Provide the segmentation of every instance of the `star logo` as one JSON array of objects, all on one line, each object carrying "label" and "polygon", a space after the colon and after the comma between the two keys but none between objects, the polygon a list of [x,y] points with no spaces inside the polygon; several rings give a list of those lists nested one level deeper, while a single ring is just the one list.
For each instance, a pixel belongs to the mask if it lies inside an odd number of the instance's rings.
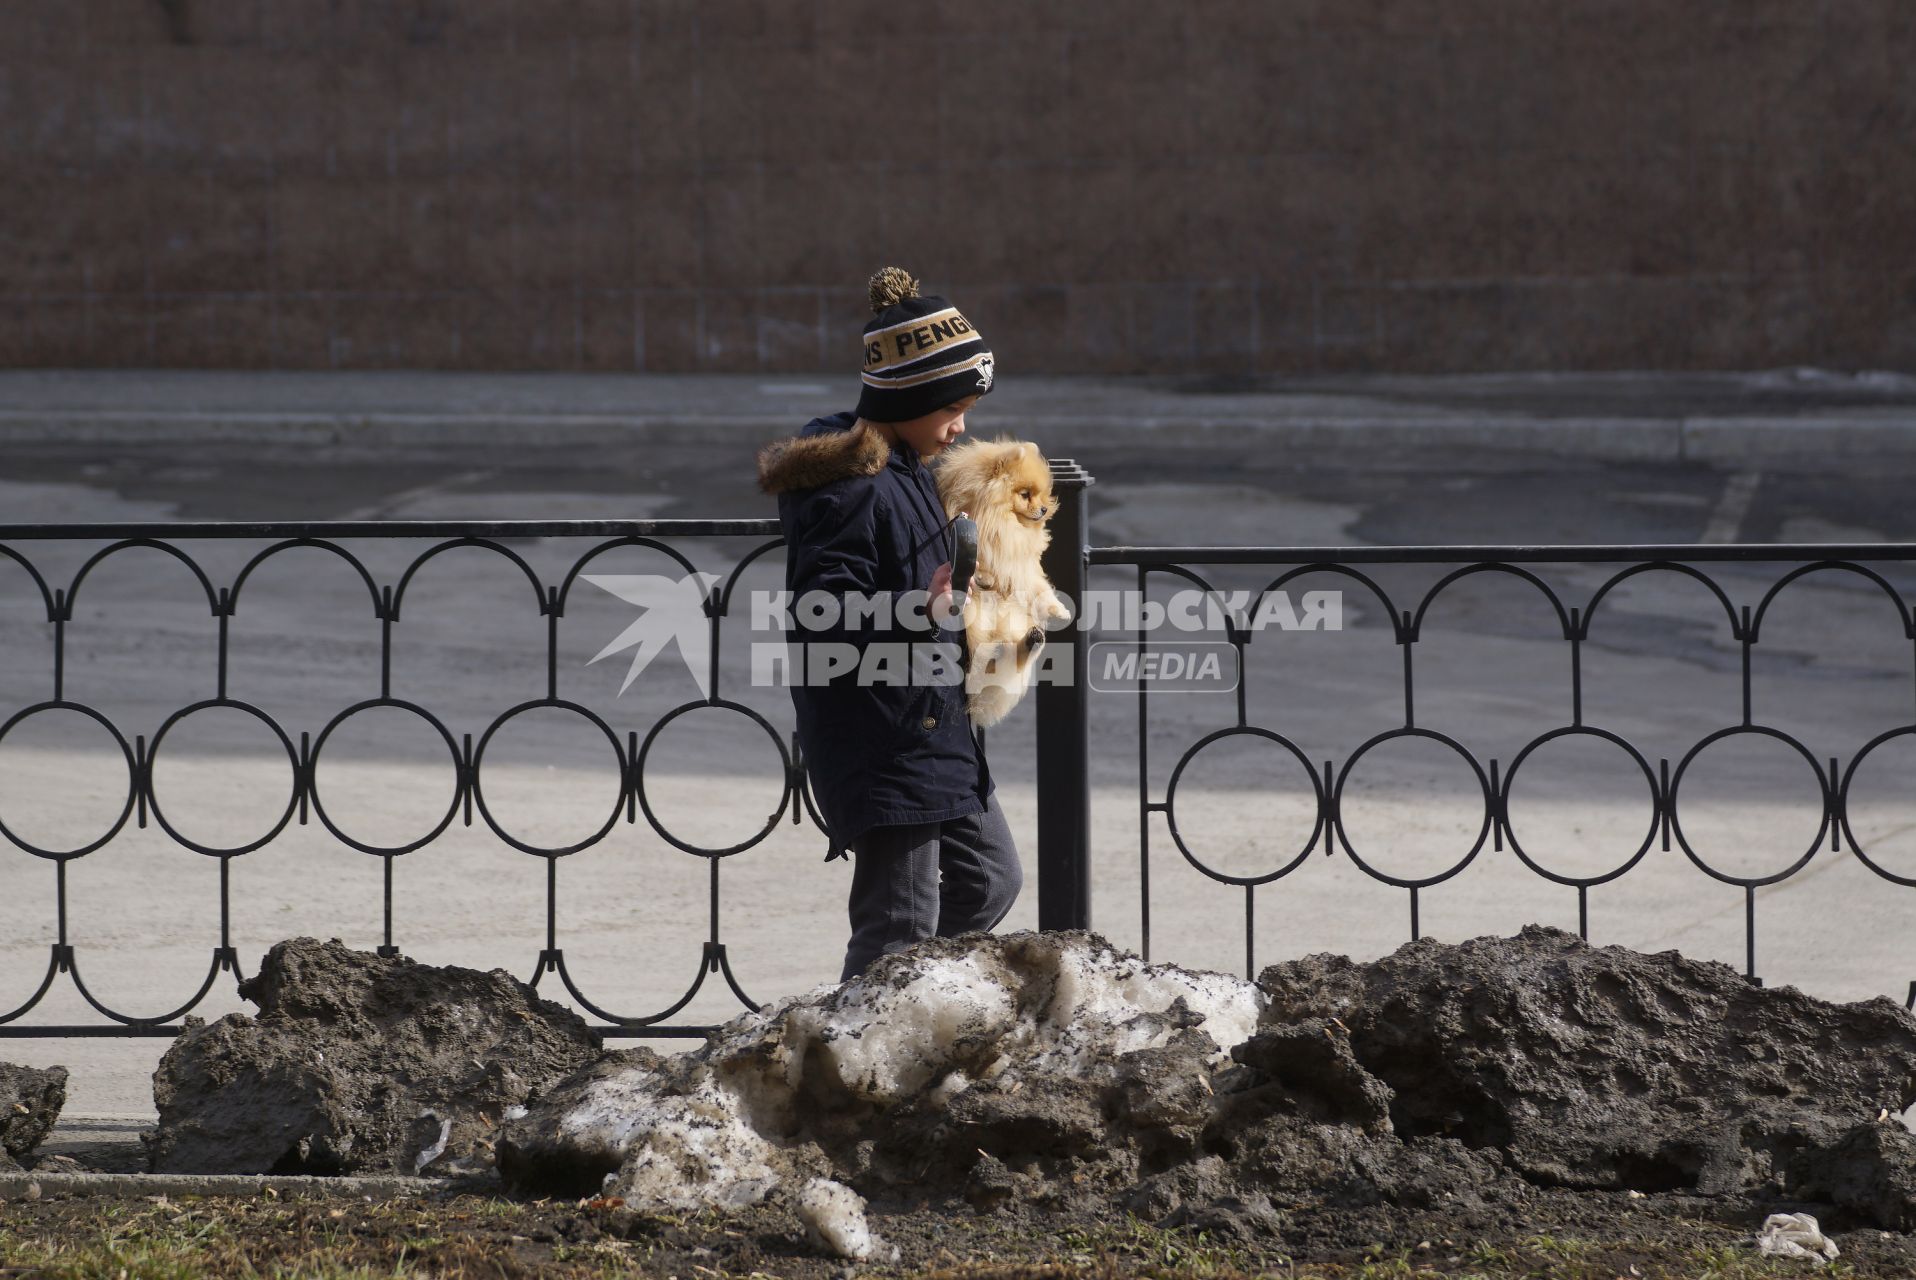
[{"label": "star logo", "polygon": [[627,649],[635,650],[619,692],[623,694],[659,653],[675,642],[702,695],[710,698],[711,627],[705,606],[717,574],[698,572],[676,580],[659,575],[583,575],[584,580],[641,609],[641,615],[588,662],[587,666]]}]

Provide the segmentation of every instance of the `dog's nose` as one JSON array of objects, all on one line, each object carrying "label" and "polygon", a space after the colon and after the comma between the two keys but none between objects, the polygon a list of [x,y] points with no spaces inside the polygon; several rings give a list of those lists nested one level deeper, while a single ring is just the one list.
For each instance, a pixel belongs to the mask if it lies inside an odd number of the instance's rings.
[{"label": "dog's nose", "polygon": [[1048,513],[1048,508],[1044,506],[1040,506],[1037,510],[1037,517],[1042,518]]}]

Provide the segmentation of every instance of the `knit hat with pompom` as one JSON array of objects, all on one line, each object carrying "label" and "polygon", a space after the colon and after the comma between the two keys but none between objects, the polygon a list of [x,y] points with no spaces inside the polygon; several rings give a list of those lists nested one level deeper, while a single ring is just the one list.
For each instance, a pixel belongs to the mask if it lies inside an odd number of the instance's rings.
[{"label": "knit hat with pompom", "polygon": [[874,317],[863,329],[865,346],[861,396],[856,409],[860,417],[873,422],[901,422],[921,417],[969,396],[986,394],[994,383],[994,357],[981,336],[955,307],[942,297],[920,294],[918,282],[901,268],[886,267],[870,278],[869,295]]}]

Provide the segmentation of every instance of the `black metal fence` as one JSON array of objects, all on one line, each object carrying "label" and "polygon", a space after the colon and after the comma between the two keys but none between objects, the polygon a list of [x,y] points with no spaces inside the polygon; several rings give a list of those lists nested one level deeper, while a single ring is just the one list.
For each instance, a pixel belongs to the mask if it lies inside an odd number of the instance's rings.
[{"label": "black metal fence", "polygon": [[[172,1036],[224,973],[242,977],[231,937],[230,865],[297,824],[318,823],[345,845],[382,861],[384,894],[383,954],[397,954],[392,911],[394,861],[442,836],[455,823],[486,825],[510,846],[545,862],[545,936],[529,980],[552,977],[613,1036],[694,1036],[708,1028],[671,1021],[716,974],[747,1009],[756,1005],[734,975],[720,931],[721,870],[727,858],[764,840],[783,821],[817,823],[795,739],[721,689],[719,656],[743,570],[782,545],[773,520],[236,523],[0,527],[0,557],[23,569],[40,598],[53,639],[47,698],[13,710],[0,725],[0,741],[30,718],[61,710],[91,718],[112,735],[126,766],[125,802],[107,830],[69,848],[40,847],[0,823],[0,837],[51,866],[58,917],[56,938],[37,989],[20,1007],[0,1012],[0,1036]],[[1508,847],[1534,873],[1574,891],[1586,937],[1590,891],[1631,871],[1655,845],[1680,848],[1705,875],[1744,891],[1747,971],[1756,976],[1756,889],[1794,876],[1824,847],[1848,850],[1888,883],[1916,885],[1870,857],[1848,822],[1849,788],[1859,765],[1889,740],[1916,734],[1916,695],[1908,724],[1862,742],[1848,760],[1819,758],[1798,738],[1755,717],[1749,663],[1772,603],[1787,584],[1817,572],[1861,576],[1893,601],[1904,638],[1916,645],[1916,623],[1901,594],[1867,563],[1916,561],[1916,546],[1698,546],[1317,548],[1089,546],[1086,493],[1092,478],[1069,459],[1054,462],[1060,498],[1047,570],[1066,597],[1082,601],[1092,567],[1134,568],[1140,594],[1155,575],[1214,591],[1201,566],[1275,566],[1266,594],[1306,574],[1335,574],[1380,606],[1402,651],[1403,723],[1374,735],[1342,760],[1314,760],[1279,728],[1251,722],[1240,680],[1235,721],[1197,738],[1181,753],[1161,796],[1149,786],[1151,688],[1137,684],[1138,828],[1144,946],[1151,944],[1150,863],[1155,816],[1162,814],[1171,843],[1198,872],[1244,891],[1247,969],[1254,969],[1256,890],[1294,873],[1314,851],[1340,852],[1372,879],[1407,891],[1411,936],[1419,935],[1419,892],[1457,875],[1487,847]],[[711,631],[709,696],[673,707],[644,733],[618,731],[593,709],[559,696],[559,642],[570,596],[583,571],[604,553],[631,546],[663,553],[689,575],[698,569],[673,543],[691,537],[757,539],[712,585],[703,602]],[[1702,584],[1720,605],[1743,659],[1743,717],[1705,736],[1677,760],[1656,759],[1583,714],[1582,655],[1606,597],[1623,581],[1647,572],[1682,574]],[[203,980],[189,997],[162,1013],[136,1014],[110,1008],[88,989],[68,928],[67,866],[108,844],[130,824],[157,826],[176,843],[219,862],[219,936]],[[636,1014],[611,1011],[586,994],[568,970],[556,904],[560,860],[642,820],[670,845],[708,862],[708,927],[692,984],[668,1007]],[[1502,760],[1480,760],[1454,738],[1418,723],[1414,659],[1427,610],[1452,584],[1481,573],[1514,576],[1540,593],[1568,650],[1571,716]],[[479,733],[456,735],[432,709],[393,694],[393,640],[416,572],[453,548],[481,548],[509,561],[545,627],[545,694],[508,708]],[[217,686],[212,695],[171,712],[148,733],[129,733],[96,708],[67,697],[65,671],[75,605],[97,565],[132,548],[153,548],[185,566],[217,624]],[[248,577],[273,557],[300,547],[340,556],[365,588],[365,605],[380,628],[379,695],[342,708],[323,723],[290,727],[227,691],[229,623],[241,613]],[[1678,798],[1691,763],[1712,743],[1742,734],[1775,738],[1801,755],[1822,797],[1817,839],[1784,870],[1753,877],[1712,865],[1686,840]],[[1510,788],[1535,750],[1564,736],[1601,740],[1623,754],[1644,779],[1649,825],[1637,847],[1601,873],[1570,876],[1533,859],[1510,822]],[[1352,845],[1342,806],[1354,765],[1375,747],[1399,738],[1423,738],[1457,754],[1475,777],[1483,814],[1475,839],[1449,866],[1422,877],[1392,875]],[[754,836],[722,848],[702,847],[667,828],[647,798],[646,765],[658,734],[679,715],[711,707],[742,715],[774,742],[785,773],[780,804]],[[1179,833],[1176,793],[1204,748],[1234,736],[1267,740],[1293,757],[1315,796],[1315,824],[1285,863],[1259,876],[1232,875],[1205,864]],[[580,717],[607,740],[621,777],[618,801],[591,836],[560,847],[539,846],[514,835],[488,809],[483,780],[488,743],[512,719],[542,707]],[[154,765],[179,722],[208,708],[226,708],[261,720],[285,752],[293,782],[278,821],[262,836],[228,848],[193,840],[175,827],[154,787]],[[1081,611],[1060,641],[1069,676],[1037,689],[1038,923],[1048,930],[1092,925],[1089,634]],[[356,839],[329,816],[316,771],[330,739],[349,719],[380,707],[419,717],[442,744],[456,783],[451,805],[426,835],[386,847]],[[1763,561],[1785,565],[1755,604],[1742,606],[1698,564]],[[343,543],[361,538],[429,542],[391,582],[382,584]],[[1363,567],[1387,564],[1456,565],[1412,603],[1395,600]],[[240,539],[266,543],[229,581],[217,584],[183,544]],[[1615,574],[1574,604],[1524,564],[1620,565]],[[554,580],[543,579],[507,542],[528,537],[590,540]],[[64,976],[102,1021],[74,1026],[25,1022]],[[51,541],[104,544],[58,587],[37,565],[33,547]],[[1252,633],[1241,616],[1226,627],[1241,670]],[[1153,642],[1141,627],[1134,638],[1141,650]]]},{"label": "black metal fence", "polygon": [[[1870,564],[1916,562],[1916,545],[1742,544],[1730,545],[1456,546],[1335,548],[1102,546],[1086,548],[1088,565],[1134,567],[1140,596],[1156,574],[1216,596],[1224,595],[1196,566],[1270,566],[1279,570],[1224,627],[1242,672],[1252,632],[1245,622],[1267,595],[1306,575],[1335,575],[1381,609],[1401,653],[1402,723],[1372,735],[1342,759],[1313,761],[1291,736],[1248,718],[1244,680],[1238,680],[1235,722],[1198,737],[1178,756],[1162,794],[1154,796],[1149,774],[1152,691],[1143,680],[1137,685],[1138,829],[1144,950],[1151,946],[1150,864],[1154,815],[1162,815],[1170,842],[1190,865],[1211,880],[1244,889],[1245,971],[1256,973],[1254,900],[1258,889],[1295,873],[1315,851],[1346,856],[1366,877],[1407,891],[1410,938],[1420,937],[1419,892],[1460,875],[1486,848],[1509,849],[1531,873],[1575,891],[1580,934],[1589,939],[1589,892],[1635,869],[1654,847],[1676,848],[1706,876],[1743,890],[1745,973],[1757,982],[1757,889],[1795,877],[1821,850],[1848,851],[1884,882],[1916,887],[1916,879],[1890,870],[1859,840],[1850,820],[1851,787],[1860,766],[1888,742],[1916,735],[1916,678],[1904,693],[1909,722],[1863,740],[1849,757],[1821,759],[1798,736],[1758,718],[1752,696],[1751,661],[1771,607],[1788,585],[1813,574],[1852,575],[1882,592],[1893,610],[1897,634],[1916,651],[1916,620],[1901,593]],[[1741,718],[1704,734],[1675,761],[1651,758],[1620,734],[1585,718],[1583,651],[1601,625],[1602,604],[1620,584],[1645,573],[1679,574],[1702,585],[1719,606],[1730,637],[1741,651]],[[1486,573],[1514,578],[1534,589],[1567,650],[1569,717],[1519,746],[1509,760],[1480,759],[1456,738],[1418,722],[1416,656],[1429,609],[1456,583]],[[1701,753],[1714,744],[1741,735],[1772,739],[1799,755],[1821,801],[1817,834],[1795,860],[1768,875],[1741,874],[1707,860],[1686,837],[1679,800],[1686,775]],[[1545,744],[1572,736],[1608,743],[1627,760],[1644,784],[1648,823],[1641,840],[1601,872],[1577,876],[1546,867],[1526,849],[1511,821],[1511,791],[1526,761]],[[1425,739],[1457,755],[1474,779],[1483,811],[1475,836],[1447,866],[1423,876],[1392,875],[1353,844],[1343,816],[1347,785],[1361,759],[1388,741]],[[1315,796],[1314,821],[1294,851],[1263,875],[1233,876],[1206,864],[1178,829],[1177,796],[1201,751],[1233,736],[1272,742],[1292,759]],[[1736,604],[1723,585],[1697,565],[1778,565],[1753,606]],[[1384,565],[1456,566],[1401,604],[1363,567]],[[1621,566],[1575,603],[1526,566],[1532,565]],[[1153,638],[1140,628],[1134,640],[1142,648]],[[1916,1008],[1916,982],[1910,983],[1908,1001]]]},{"label": "black metal fence", "polygon": [[[238,523],[184,523],[0,527],[0,556],[22,568],[40,597],[53,638],[47,698],[13,710],[0,725],[0,741],[32,717],[63,712],[89,717],[112,735],[126,768],[125,804],[105,831],[70,848],[41,847],[0,823],[0,833],[17,848],[52,865],[58,930],[39,986],[19,1007],[0,1013],[0,1036],[168,1036],[208,996],[222,972],[243,978],[231,935],[231,863],[269,843],[293,823],[317,822],[345,845],[381,860],[383,892],[382,955],[398,954],[393,915],[394,862],[437,839],[456,822],[484,824],[509,846],[545,862],[545,939],[529,978],[535,985],[549,974],[612,1035],[697,1036],[707,1029],[669,1021],[717,974],[747,1008],[756,1007],[733,973],[720,929],[721,872],[725,859],[763,841],[782,820],[817,819],[795,743],[755,709],[724,696],[719,659],[740,576],[754,561],[783,545],[776,520],[743,520]],[[644,548],[663,554],[689,576],[699,569],[672,544],[693,537],[758,538],[711,587],[703,602],[711,634],[709,696],[672,707],[641,738],[635,729],[622,735],[593,709],[559,695],[559,649],[568,603],[583,572],[599,557],[621,548]],[[559,938],[558,877],[561,860],[606,838],[618,824],[644,821],[668,844],[706,860],[709,869],[708,928],[695,976],[685,993],[661,1011],[615,1014],[589,998],[570,974]],[[218,861],[218,940],[199,988],[164,1013],[134,1014],[110,1007],[87,988],[80,951],[69,938],[68,866],[112,842],[130,823],[159,828],[178,845]],[[525,607],[545,620],[545,693],[501,712],[478,734],[455,734],[434,710],[393,693],[393,644],[416,573],[434,558],[458,548],[479,548],[504,558],[526,582]],[[170,712],[151,732],[128,733],[99,709],[67,696],[65,667],[76,605],[98,565],[134,548],[152,548],[183,564],[217,624],[216,686],[213,695]],[[345,706],[320,725],[284,726],[255,703],[228,695],[230,621],[241,615],[248,579],[271,558],[301,547],[340,556],[364,587],[366,608],[380,628],[378,695]],[[667,828],[647,798],[646,765],[659,734],[681,714],[713,707],[744,717],[770,737],[782,763],[785,786],[777,807],[754,836],[727,847],[702,847]],[[226,848],[192,839],[170,820],[154,785],[154,767],[170,734],[186,718],[216,707],[238,712],[263,722],[286,755],[293,782],[278,820],[259,837]],[[568,844],[542,847],[511,832],[488,807],[483,778],[488,745],[507,722],[544,708],[579,717],[604,737],[618,764],[619,799],[590,836]],[[352,836],[328,814],[317,769],[332,736],[352,718],[381,707],[423,720],[443,745],[454,780],[454,795],[443,816],[423,835],[399,845],[377,845]],[[430,541],[391,582],[382,584],[344,543],[357,539]],[[556,580],[545,580],[506,542],[530,537],[591,540]],[[64,976],[104,1021],[96,1024],[60,1025],[22,1023]],[[266,542],[227,582],[217,584],[184,545],[207,540]],[[29,549],[51,541],[103,542],[61,587],[50,584]]]}]

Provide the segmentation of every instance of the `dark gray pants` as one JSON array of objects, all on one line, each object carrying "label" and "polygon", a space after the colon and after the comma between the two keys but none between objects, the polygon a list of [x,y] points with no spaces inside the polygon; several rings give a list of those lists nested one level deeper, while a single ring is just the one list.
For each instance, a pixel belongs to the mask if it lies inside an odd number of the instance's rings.
[{"label": "dark gray pants", "polygon": [[991,796],[984,813],[933,823],[873,827],[850,844],[855,861],[848,907],[852,934],[840,981],[857,976],[880,955],[895,953],[924,938],[993,929],[1008,913],[1022,886],[1022,872],[1015,845],[995,795]]}]

